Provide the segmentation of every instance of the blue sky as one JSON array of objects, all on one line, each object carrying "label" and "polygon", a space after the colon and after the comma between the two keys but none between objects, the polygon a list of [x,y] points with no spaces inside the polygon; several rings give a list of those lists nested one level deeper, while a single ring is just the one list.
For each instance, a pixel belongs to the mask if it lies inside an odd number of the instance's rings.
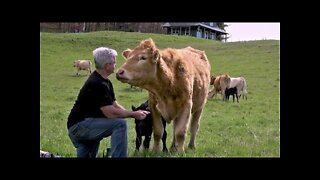
[{"label": "blue sky", "polygon": [[230,26],[226,27],[225,28],[226,32],[229,33],[230,38],[226,41],[228,42],[243,41],[256,40],[269,39],[273,39],[280,40],[280,23],[232,23],[226,22],[224,23]]}]

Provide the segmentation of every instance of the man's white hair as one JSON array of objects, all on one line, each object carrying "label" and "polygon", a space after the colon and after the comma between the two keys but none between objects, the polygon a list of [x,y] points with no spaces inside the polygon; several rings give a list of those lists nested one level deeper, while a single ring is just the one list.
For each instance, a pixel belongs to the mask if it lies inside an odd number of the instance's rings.
[{"label": "man's white hair", "polygon": [[106,63],[113,63],[113,59],[118,55],[116,50],[110,48],[104,47],[98,47],[100,48],[96,48],[93,52],[94,60],[96,69],[102,69]]}]

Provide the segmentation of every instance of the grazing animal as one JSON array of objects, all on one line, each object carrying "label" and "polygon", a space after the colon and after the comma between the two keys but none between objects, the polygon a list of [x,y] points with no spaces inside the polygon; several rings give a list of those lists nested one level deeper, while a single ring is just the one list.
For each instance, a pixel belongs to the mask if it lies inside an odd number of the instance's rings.
[{"label": "grazing animal", "polygon": [[187,47],[182,49],[177,49],[169,48],[162,50],[158,49],[151,38],[143,41],[132,50],[130,49],[125,50],[122,54],[126,61],[118,70],[115,77],[121,82],[140,87],[149,91],[150,107],[153,119],[153,127],[154,139],[153,152],[160,152],[160,143],[164,130],[161,119],[161,115],[167,123],[173,122],[173,138],[170,151],[184,152],[184,144],[188,129],[190,124],[190,129],[191,135],[188,147],[194,150],[196,137],[199,127],[201,115],[208,95],[210,79],[210,64],[204,51],[198,50],[191,47]]},{"label": "grazing animal", "polygon": [[235,99],[234,95],[236,95],[237,101],[238,102],[239,102],[238,98],[239,99],[237,91],[237,87],[233,87],[235,88],[226,88],[225,92],[226,98],[228,101],[231,94],[233,97],[233,103]]},{"label": "grazing animal", "polygon": [[[214,96],[213,94],[214,90],[213,92],[214,87],[213,84],[214,86],[214,81],[216,78],[216,76],[212,75],[210,77],[210,88],[208,96],[208,98],[210,98]],[[217,94],[218,93],[222,95],[221,88],[220,90],[215,93]],[[212,89],[211,87],[212,84]]]},{"label": "grazing animal", "polygon": [[227,74],[223,74],[225,75],[220,75],[216,77],[211,77],[211,82],[209,83],[214,85],[214,88],[209,91],[208,97],[210,98],[214,96],[219,92],[221,91],[221,93],[223,97],[222,101],[223,100],[226,100],[225,91],[228,86],[230,82],[230,76]]},{"label": "grazing animal", "polygon": [[76,75],[80,75],[79,72],[81,70],[85,70],[87,71],[87,75],[90,74],[91,74],[92,70],[92,64],[90,60],[75,60],[73,63],[73,67],[76,67],[77,71]]},{"label": "grazing animal", "polygon": [[[152,133],[153,132],[152,123],[152,112],[148,114],[145,119],[141,120],[139,120],[135,119],[136,140],[136,149],[138,152],[142,143],[142,136],[144,136],[145,137],[143,143],[144,150],[145,149],[149,149],[150,142]],[[164,132],[162,138],[163,148],[162,150],[163,152],[167,152],[168,151],[166,145],[167,132],[166,131],[166,122],[162,117],[163,128],[164,126]],[[133,106],[132,105],[132,109],[133,111],[140,110],[145,110],[150,111],[149,104],[149,103],[147,100],[146,102],[142,104],[138,107],[137,108]]]},{"label": "grazing animal", "polygon": [[237,94],[240,95],[239,97],[241,97],[242,94],[243,100],[245,96],[246,100],[247,100],[247,85],[246,81],[244,77],[231,77],[230,79],[230,83],[228,87],[229,88],[237,87]]}]

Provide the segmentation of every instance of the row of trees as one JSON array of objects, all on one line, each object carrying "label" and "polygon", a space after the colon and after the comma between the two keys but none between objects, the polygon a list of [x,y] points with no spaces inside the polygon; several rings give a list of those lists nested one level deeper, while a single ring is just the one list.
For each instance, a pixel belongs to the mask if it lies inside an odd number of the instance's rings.
[{"label": "row of trees", "polygon": [[165,33],[165,32],[162,28],[162,23],[141,23],[119,22],[108,22],[88,23],[85,22],[81,23],[40,23],[40,31],[45,32],[81,32],[102,31],[118,31],[135,32],[139,32],[158,33]]}]

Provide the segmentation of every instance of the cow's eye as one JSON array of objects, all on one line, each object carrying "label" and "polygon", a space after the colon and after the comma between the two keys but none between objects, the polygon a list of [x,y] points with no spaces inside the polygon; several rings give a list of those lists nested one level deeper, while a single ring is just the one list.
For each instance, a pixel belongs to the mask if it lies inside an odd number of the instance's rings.
[{"label": "cow's eye", "polygon": [[140,60],[146,60],[146,57],[142,56],[141,55]]}]

